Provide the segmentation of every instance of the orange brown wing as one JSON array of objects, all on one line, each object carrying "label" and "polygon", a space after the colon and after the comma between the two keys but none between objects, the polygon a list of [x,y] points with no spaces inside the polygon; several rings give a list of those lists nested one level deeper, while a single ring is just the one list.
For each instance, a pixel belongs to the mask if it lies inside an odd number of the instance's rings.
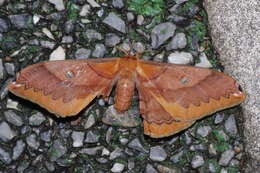
[{"label": "orange brown wing", "polygon": [[186,128],[193,124],[198,119],[222,109],[234,106],[242,102],[245,98],[245,93],[241,92],[237,83],[233,78],[223,73],[204,68],[186,66],[182,65],[168,64],[158,63],[146,61],[139,61],[137,69],[137,86],[140,97],[140,108],[144,121],[144,129],[145,133],[153,137],[159,137],[168,136]]},{"label": "orange brown wing", "polygon": [[51,61],[43,62],[29,66],[19,72],[15,82],[10,83],[8,87],[10,91],[16,95],[36,103],[58,116],[65,117],[75,115],[81,111],[86,106],[98,95],[108,96],[113,86],[118,69],[118,58],[105,58],[103,59],[75,60]]}]

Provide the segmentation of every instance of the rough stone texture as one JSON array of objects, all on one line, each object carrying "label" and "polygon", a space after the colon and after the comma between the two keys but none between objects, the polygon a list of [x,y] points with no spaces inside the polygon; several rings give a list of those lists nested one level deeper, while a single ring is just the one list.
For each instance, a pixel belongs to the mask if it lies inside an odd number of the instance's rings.
[{"label": "rough stone texture", "polygon": [[244,171],[252,173],[258,171],[260,167],[260,125],[260,110],[259,106],[260,100],[260,95],[259,91],[260,85],[260,29],[260,1],[250,0],[205,0],[204,4],[208,14],[211,36],[212,34],[213,43],[219,54],[225,68],[225,72],[230,74],[237,78],[248,95],[247,100],[242,104],[244,120],[244,133],[246,145],[246,151],[250,159]]}]

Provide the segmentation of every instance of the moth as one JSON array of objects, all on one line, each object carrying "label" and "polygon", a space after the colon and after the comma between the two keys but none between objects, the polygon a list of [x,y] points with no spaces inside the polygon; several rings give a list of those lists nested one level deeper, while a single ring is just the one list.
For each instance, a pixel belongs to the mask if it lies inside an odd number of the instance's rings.
[{"label": "moth", "polygon": [[162,63],[144,60],[140,59],[138,54],[133,56],[127,54],[121,57],[74,60],[67,60],[43,62],[31,65],[23,69],[17,74],[16,81],[9,83],[8,88],[13,94],[29,100],[38,104],[59,117],[66,117],[76,115],[84,108],[95,98],[100,96],[107,98],[115,84],[115,102],[114,107],[119,112],[124,112],[129,108],[135,89],[137,89],[139,97],[139,107],[141,115],[143,119],[144,133],[154,138],[159,138],[169,136],[179,132],[191,126],[195,121],[220,110],[234,106],[240,103],[245,99],[246,95],[240,88],[238,83],[231,77],[221,72],[204,68],[173,64]]}]

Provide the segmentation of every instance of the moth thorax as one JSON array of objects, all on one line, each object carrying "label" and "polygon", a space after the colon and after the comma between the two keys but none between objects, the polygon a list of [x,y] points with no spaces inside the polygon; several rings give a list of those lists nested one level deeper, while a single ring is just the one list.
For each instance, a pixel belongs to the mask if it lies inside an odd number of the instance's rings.
[{"label": "moth thorax", "polygon": [[115,103],[115,109],[119,112],[123,112],[127,110],[130,106],[132,98],[134,93],[135,85],[134,81],[128,78],[122,78],[118,80],[116,88]]}]

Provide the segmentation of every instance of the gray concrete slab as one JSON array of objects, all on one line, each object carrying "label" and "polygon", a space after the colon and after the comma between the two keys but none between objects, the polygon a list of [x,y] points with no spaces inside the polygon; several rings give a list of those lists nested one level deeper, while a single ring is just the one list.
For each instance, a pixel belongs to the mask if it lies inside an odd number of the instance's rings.
[{"label": "gray concrete slab", "polygon": [[243,126],[245,141],[245,147],[249,160],[244,171],[250,173],[259,172],[260,164],[260,0],[205,0],[204,5],[208,14],[209,22],[209,26],[213,41],[213,43],[219,54],[226,73],[229,73],[238,79],[244,89],[248,94],[247,100],[242,104],[243,110],[244,128]]}]

